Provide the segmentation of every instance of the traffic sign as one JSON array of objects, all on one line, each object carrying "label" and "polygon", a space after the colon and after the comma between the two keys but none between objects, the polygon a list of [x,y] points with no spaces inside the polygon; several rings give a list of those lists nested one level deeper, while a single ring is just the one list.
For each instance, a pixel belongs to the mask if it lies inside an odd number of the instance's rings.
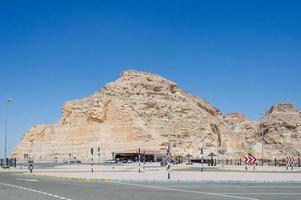
[{"label": "traffic sign", "polygon": [[244,159],[245,164],[250,164],[248,165],[252,164],[255,164],[256,162],[256,158],[252,156],[245,156]]},{"label": "traffic sign", "polygon": [[286,157],[286,163],[290,165],[294,163],[294,157]]}]

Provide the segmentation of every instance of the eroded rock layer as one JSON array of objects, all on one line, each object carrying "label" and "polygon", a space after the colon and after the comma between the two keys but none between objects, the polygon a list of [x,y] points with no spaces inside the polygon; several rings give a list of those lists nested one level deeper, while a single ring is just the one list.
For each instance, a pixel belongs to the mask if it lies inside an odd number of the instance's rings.
[{"label": "eroded rock layer", "polygon": [[[279,138],[287,146],[291,146],[291,152],[299,156],[300,147],[296,147],[298,140],[292,141],[300,136],[300,112],[289,107],[274,106],[260,122],[252,122],[238,113],[222,116],[219,110],[200,98],[191,95],[182,90],[174,83],[157,75],[131,70],[122,72],[119,79],[106,85],[92,95],[83,99],[66,102],[62,109],[62,118],[54,125],[39,125],[32,128],[24,135],[21,141],[11,155],[21,161],[27,153],[36,162],[67,160],[71,157],[87,162],[90,158],[90,149],[99,147],[101,152],[101,160],[112,158],[113,152],[124,152],[139,148],[150,149],[163,152],[171,141],[173,154],[185,157],[189,154],[197,158],[200,148],[204,148],[206,153],[213,153],[217,155],[221,148],[229,158],[242,156],[249,152],[255,155],[260,154],[258,149],[260,133],[264,132],[267,145],[267,155],[271,156],[283,154]],[[290,112],[286,113],[289,108]]]}]

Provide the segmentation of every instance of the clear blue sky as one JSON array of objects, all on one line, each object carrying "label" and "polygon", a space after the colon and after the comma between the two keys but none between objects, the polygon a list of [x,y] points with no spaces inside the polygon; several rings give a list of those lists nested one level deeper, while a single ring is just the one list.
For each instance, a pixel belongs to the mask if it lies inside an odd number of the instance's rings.
[{"label": "clear blue sky", "polygon": [[262,1],[241,1],[237,0],[223,1],[182,0],[158,1],[154,0],[116,1],[60,1],[56,0],[42,1],[15,1],[1,1],[0,12],[0,97],[0,154],[4,151],[4,99],[9,97],[15,100],[10,106],[9,127],[9,150],[15,146],[23,133],[35,124],[55,123],[60,118],[60,110],[65,101],[88,96],[108,82],[117,79],[121,70],[134,69],[152,72],[163,76],[177,83],[180,87],[194,95],[202,97],[225,113],[239,111],[254,120],[258,117],[258,113],[266,111],[275,102],[290,102],[301,108],[300,78],[301,72],[301,1]]}]

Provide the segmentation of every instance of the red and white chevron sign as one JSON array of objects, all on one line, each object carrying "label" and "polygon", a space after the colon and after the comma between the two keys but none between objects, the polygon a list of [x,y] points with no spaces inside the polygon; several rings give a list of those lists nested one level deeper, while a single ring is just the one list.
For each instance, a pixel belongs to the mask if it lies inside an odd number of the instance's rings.
[{"label": "red and white chevron sign", "polygon": [[293,164],[294,162],[294,157],[286,157],[286,163],[289,164]]},{"label": "red and white chevron sign", "polygon": [[245,156],[244,159],[245,164],[255,164],[256,162],[256,158],[252,156]]}]

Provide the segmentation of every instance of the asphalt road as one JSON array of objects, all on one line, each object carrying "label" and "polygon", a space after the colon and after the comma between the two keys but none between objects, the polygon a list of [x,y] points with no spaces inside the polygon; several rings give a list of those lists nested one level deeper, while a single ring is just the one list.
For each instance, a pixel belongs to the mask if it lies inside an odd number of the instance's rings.
[{"label": "asphalt road", "polygon": [[8,173],[0,173],[0,200],[18,200],[22,199],[39,200],[57,200],[61,199],[66,200],[150,200],[224,200],[232,199],[253,200],[297,200],[301,199],[301,184],[216,184],[212,183],[208,184],[194,183],[137,183],[129,182],[125,183],[107,182],[98,182],[71,180],[55,179],[50,178]]}]

